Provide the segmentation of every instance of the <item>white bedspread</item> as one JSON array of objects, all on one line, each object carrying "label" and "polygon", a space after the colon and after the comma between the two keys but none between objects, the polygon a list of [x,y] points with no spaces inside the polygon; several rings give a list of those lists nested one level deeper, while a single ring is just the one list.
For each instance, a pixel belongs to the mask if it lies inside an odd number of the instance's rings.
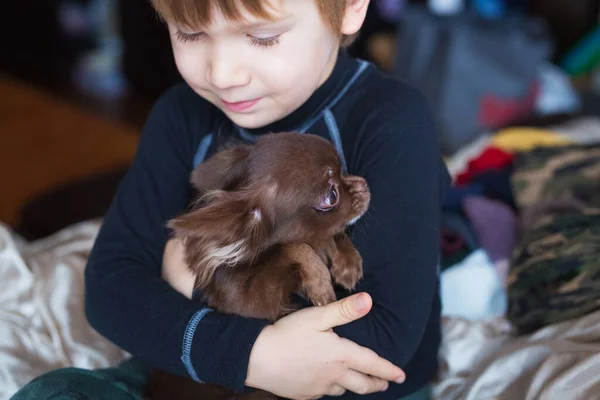
[{"label": "white bedspread", "polygon": [[83,273],[86,261],[99,228],[99,222],[85,222],[73,226],[45,239],[30,243],[24,242],[4,225],[0,224],[0,400],[8,399],[22,386],[41,374],[54,369],[71,366],[86,368],[100,368],[114,365],[128,355],[106,340],[90,327],[84,315],[84,284]]},{"label": "white bedspread", "polygon": [[[71,366],[93,369],[115,365],[128,355],[103,338],[89,326],[84,314],[84,288],[83,273],[86,261],[99,228],[99,222],[85,222],[67,228],[48,238],[30,244],[20,240],[5,226],[0,224],[0,400],[7,400],[22,386],[39,375],[54,369]],[[502,318],[486,321],[469,321],[458,318],[444,318],[444,342],[440,355],[442,362],[438,381],[434,384],[434,398],[442,400],[543,400],[547,399],[568,400],[589,400],[600,399],[600,310],[583,317],[544,328],[534,334],[516,338],[512,336],[508,322]]]}]

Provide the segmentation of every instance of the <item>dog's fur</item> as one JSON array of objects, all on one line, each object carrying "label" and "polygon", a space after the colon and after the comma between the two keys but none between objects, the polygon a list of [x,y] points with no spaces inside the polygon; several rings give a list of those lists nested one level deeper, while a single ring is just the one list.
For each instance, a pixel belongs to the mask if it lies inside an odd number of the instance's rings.
[{"label": "dog's fur", "polygon": [[[343,174],[339,156],[331,143],[315,135],[289,132],[263,136],[253,145],[236,145],[222,150],[197,167],[192,174],[192,185],[201,192],[194,209],[170,221],[168,225],[176,237],[183,241],[189,267],[196,277],[194,289],[208,306],[220,312],[274,321],[298,308],[292,302],[292,294],[304,296],[315,305],[324,305],[336,300],[332,281],[351,291],[362,277],[362,259],[345,233],[345,229],[365,213],[371,200],[368,186],[364,178]],[[159,374],[151,379],[149,395],[152,400],[202,399],[275,398],[268,393],[257,391],[244,395],[236,395],[211,385],[195,383],[188,379]]]}]

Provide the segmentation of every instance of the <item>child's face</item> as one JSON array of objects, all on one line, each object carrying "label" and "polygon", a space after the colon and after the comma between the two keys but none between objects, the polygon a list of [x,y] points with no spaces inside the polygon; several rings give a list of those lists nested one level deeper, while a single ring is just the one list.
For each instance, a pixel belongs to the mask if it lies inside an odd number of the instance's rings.
[{"label": "child's face", "polygon": [[192,29],[169,24],[175,60],[180,73],[193,90],[219,108],[237,125],[247,128],[261,127],[285,117],[300,107],[329,76],[334,66],[339,46],[339,37],[325,24],[314,0],[271,0],[275,21],[259,19],[245,12],[246,21],[228,21],[216,9],[210,26]]}]

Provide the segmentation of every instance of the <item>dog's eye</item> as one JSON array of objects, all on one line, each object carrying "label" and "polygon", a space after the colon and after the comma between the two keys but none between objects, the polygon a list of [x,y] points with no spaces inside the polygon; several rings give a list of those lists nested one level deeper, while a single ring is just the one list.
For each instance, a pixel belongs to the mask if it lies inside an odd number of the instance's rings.
[{"label": "dog's eye", "polygon": [[327,193],[322,200],[319,205],[316,209],[320,211],[329,211],[333,209],[338,204],[339,200],[339,194],[337,189],[334,185],[330,185]]},{"label": "dog's eye", "polygon": [[328,196],[326,197],[331,205],[332,207],[338,204],[338,194],[337,189],[333,186],[331,186],[329,190]]}]

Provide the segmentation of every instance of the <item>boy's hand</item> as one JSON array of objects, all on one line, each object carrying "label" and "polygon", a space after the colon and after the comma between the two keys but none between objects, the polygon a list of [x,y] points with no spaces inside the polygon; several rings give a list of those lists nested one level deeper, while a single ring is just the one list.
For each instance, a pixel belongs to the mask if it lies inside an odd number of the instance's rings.
[{"label": "boy's hand", "polygon": [[[250,358],[246,382],[247,386],[259,388],[288,399],[309,399],[321,397],[325,395],[341,395],[347,390],[360,394],[365,394],[385,390],[388,386],[387,381],[403,381],[405,376],[402,370],[377,355],[372,351],[346,339],[341,338],[333,332],[332,328],[354,321],[366,315],[371,310],[372,300],[368,294],[360,293],[322,307],[312,307],[297,311],[266,327],[259,335],[253,347]],[[179,240],[170,240],[166,246],[163,257],[162,277],[174,288],[187,297],[191,298],[195,279],[185,261],[183,246]]]},{"label": "boy's hand", "polygon": [[365,293],[360,293],[322,307],[312,307],[295,312],[267,327],[260,333],[251,352],[246,385],[268,391],[284,398],[297,399],[311,399],[329,395],[341,395],[347,390],[360,394],[372,393],[387,390],[388,381],[401,382],[405,380],[405,374],[401,369],[380,357],[372,351],[353,342],[339,337],[332,331],[333,327],[345,324],[362,317],[368,313],[372,305],[371,297]]},{"label": "boy's hand", "polygon": [[193,294],[193,289],[195,281],[195,277],[188,267],[185,257],[184,247],[180,240],[172,239],[167,242],[163,255],[162,278],[165,280],[176,290],[187,297],[191,299]]}]

